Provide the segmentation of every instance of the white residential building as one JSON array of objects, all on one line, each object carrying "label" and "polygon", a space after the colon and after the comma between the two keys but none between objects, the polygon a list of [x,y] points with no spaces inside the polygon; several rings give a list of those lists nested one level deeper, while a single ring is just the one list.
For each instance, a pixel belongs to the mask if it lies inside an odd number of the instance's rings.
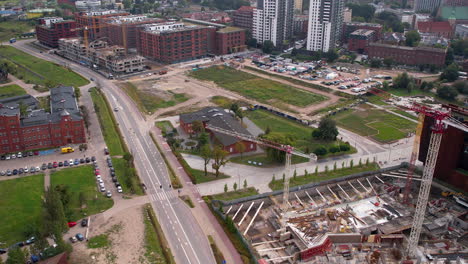
[{"label": "white residential building", "polygon": [[344,0],[310,0],[308,29],[307,46],[307,50],[316,51],[322,51],[326,52],[330,49],[335,48],[337,42],[340,38],[342,30],[344,11]]},{"label": "white residential building", "polygon": [[432,12],[440,7],[441,1],[442,0],[415,0],[414,9],[417,12],[422,12],[420,11],[427,12]]},{"label": "white residential building", "polygon": [[276,47],[281,46],[284,40],[288,40],[292,36],[293,26],[293,20],[294,0],[258,0],[256,9],[254,9],[253,20],[253,36],[257,41],[258,43],[262,43],[267,40],[271,40]]}]

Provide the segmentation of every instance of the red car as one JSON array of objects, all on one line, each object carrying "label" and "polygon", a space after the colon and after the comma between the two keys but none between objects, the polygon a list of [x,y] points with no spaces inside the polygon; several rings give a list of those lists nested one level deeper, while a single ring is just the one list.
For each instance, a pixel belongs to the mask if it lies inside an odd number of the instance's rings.
[{"label": "red car", "polygon": [[98,169],[95,170],[95,175],[100,175],[100,170]]},{"label": "red car", "polygon": [[39,151],[34,151],[34,155],[39,155]]},{"label": "red car", "polygon": [[75,222],[68,222],[68,227],[70,227],[70,228],[75,226],[76,225],[78,224]]},{"label": "red car", "polygon": [[53,168],[57,168],[58,167],[58,163],[57,162],[53,162]]}]

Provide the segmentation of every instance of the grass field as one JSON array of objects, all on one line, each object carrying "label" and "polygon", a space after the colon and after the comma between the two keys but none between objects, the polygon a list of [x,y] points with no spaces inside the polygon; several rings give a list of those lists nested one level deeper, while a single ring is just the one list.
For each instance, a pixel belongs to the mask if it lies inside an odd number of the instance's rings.
[{"label": "grass field", "polygon": [[274,81],[258,77],[254,75],[223,66],[215,66],[208,68],[195,71],[190,74],[193,77],[203,80],[213,81],[220,86],[224,88],[238,93],[249,98],[256,100],[262,103],[275,104],[288,104],[303,107],[326,100],[327,97],[298,89],[291,86]]},{"label": "grass field", "polygon": [[[316,182],[337,178],[362,172],[369,171],[373,171],[379,169],[377,165],[373,163],[368,165],[356,166],[352,168],[337,169],[335,172],[331,167],[328,173],[322,172],[317,175],[311,171],[307,176],[302,175],[295,178],[290,177],[290,187],[292,187],[306,184]],[[280,178],[275,180],[269,183],[269,187],[273,190],[279,190],[283,188],[284,181]]]},{"label": "grass field", "polygon": [[[15,38],[16,37],[22,33],[26,33],[31,32],[34,28],[35,22],[33,21],[22,21],[17,20],[13,21],[8,21],[0,22],[0,42],[7,41],[11,38]],[[0,1],[0,5],[4,2]]]},{"label": "grass field", "polygon": [[172,132],[174,128],[171,123],[170,121],[164,120],[165,121],[161,121],[155,122],[155,126],[159,128],[162,132],[163,136],[164,135],[167,133]]},{"label": "grass field", "polygon": [[389,142],[406,137],[408,133],[415,131],[416,123],[400,117],[372,107],[367,105],[360,105],[358,109],[344,111],[339,113],[333,117],[337,122],[338,124],[346,129],[350,130],[363,136],[368,136],[380,142]]},{"label": "grass field", "polygon": [[115,169],[115,172],[117,176],[118,181],[121,183],[123,192],[128,194],[133,193],[138,195],[142,195],[143,193],[139,179],[136,173],[135,169],[129,167],[126,161],[122,158],[112,158],[112,163]]},{"label": "grass field", "polygon": [[4,57],[18,65],[16,74],[14,75],[28,83],[43,85],[49,81],[55,84],[72,85],[70,86],[79,87],[88,84],[89,81],[78,74],[68,69],[48,61],[46,61],[30,55],[10,46],[0,46],[0,55]]},{"label": "grass field", "polygon": [[[68,216],[70,221],[76,221],[88,215],[92,215],[108,209],[113,206],[113,200],[105,197],[104,194],[98,191],[93,169],[91,166],[80,166],[78,167],[64,169],[51,173],[50,180],[51,178],[51,186],[62,185],[62,184],[69,187],[71,194],[71,198],[69,207],[70,211],[67,216]],[[85,197],[85,206],[81,207],[79,197],[82,192]],[[109,189],[113,186],[105,186]]]},{"label": "grass field", "polygon": [[26,94],[26,91],[21,87],[15,84],[10,84],[12,85],[1,86],[0,89],[0,99],[16,96],[22,95]]},{"label": "grass field", "polygon": [[28,229],[28,225],[34,225],[40,216],[42,208],[42,199],[44,192],[44,175],[42,174],[8,180],[0,181],[0,218],[2,223],[0,226],[0,246],[2,249],[20,241],[24,241],[28,237],[23,233]]},{"label": "grass field", "polygon": [[227,201],[237,199],[244,197],[246,197],[258,194],[258,191],[253,187],[247,187],[249,188],[241,189],[236,191],[232,191],[224,193],[221,193],[213,195],[212,196],[213,199],[218,200]]},{"label": "grass field", "polygon": [[[295,140],[294,146],[306,153],[308,149],[311,152],[315,150],[318,146],[323,146],[327,148],[338,143],[339,142],[333,141],[324,141],[312,139],[312,134],[313,128],[302,125],[298,123],[276,115],[264,110],[257,110],[253,111],[249,111],[245,112],[245,115],[260,128],[264,131],[269,127],[272,132],[282,133],[291,135]],[[350,151],[337,153],[339,155],[353,153],[357,152],[352,146]],[[298,162],[301,160],[297,160]]]},{"label": "grass field", "polygon": [[111,155],[124,155],[124,149],[123,144],[119,135],[116,129],[117,129],[116,125],[112,117],[113,114],[111,110],[107,105],[103,95],[94,88],[90,90],[92,99],[100,122],[103,135]]},{"label": "grass field", "polygon": [[134,84],[130,82],[125,82],[122,86],[124,90],[135,102],[141,111],[145,113],[151,113],[158,109],[170,107],[185,101],[189,99],[185,94],[181,93],[180,94],[169,92],[171,99],[166,100],[150,92],[143,91],[137,88]]},{"label": "grass field", "polygon": [[205,174],[203,170],[199,170],[191,168],[190,169],[191,172],[194,177],[195,177],[196,181],[197,184],[211,181],[216,180],[227,178],[229,178],[229,177],[221,173],[220,173],[218,177],[216,178],[215,174],[210,172],[210,168],[208,164],[208,173],[205,177]]}]

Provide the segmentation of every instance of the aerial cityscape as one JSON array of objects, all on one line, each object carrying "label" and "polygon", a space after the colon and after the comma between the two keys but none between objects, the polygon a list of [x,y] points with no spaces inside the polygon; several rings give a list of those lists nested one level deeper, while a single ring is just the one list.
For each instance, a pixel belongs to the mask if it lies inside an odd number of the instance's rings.
[{"label": "aerial cityscape", "polygon": [[0,0],[0,264],[89,264],[468,264],[468,0]]}]

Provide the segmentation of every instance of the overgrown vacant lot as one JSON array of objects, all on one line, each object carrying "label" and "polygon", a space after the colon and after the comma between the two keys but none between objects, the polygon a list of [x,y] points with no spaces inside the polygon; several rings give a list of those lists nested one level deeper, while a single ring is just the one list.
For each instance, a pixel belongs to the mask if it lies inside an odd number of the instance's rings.
[{"label": "overgrown vacant lot", "polygon": [[278,103],[284,103],[300,107],[304,107],[328,99],[324,96],[301,90],[294,87],[270,80],[258,77],[254,75],[223,66],[214,66],[209,68],[199,70],[191,72],[190,75],[195,78],[209,81],[213,81],[218,85],[224,88],[235,92],[263,103],[273,104]]},{"label": "overgrown vacant lot", "polygon": [[34,226],[41,213],[42,198],[44,193],[44,174],[39,174],[10,180],[0,181],[0,217],[1,221],[0,230],[0,247],[5,248],[17,242],[23,241],[27,238],[25,233],[27,230],[31,230],[30,226]]},{"label": "overgrown vacant lot", "polygon": [[408,120],[381,110],[379,110],[367,105],[360,105],[358,108],[338,113],[334,118],[340,126],[359,134],[363,136],[368,136],[380,142],[388,142],[400,139],[406,137],[411,132],[415,132],[416,123],[412,122]]},{"label": "overgrown vacant lot", "polygon": [[71,85],[77,87],[85,85],[89,83],[89,81],[78,74],[61,66],[48,61],[46,61],[30,55],[10,46],[0,46],[0,55],[17,65],[15,76],[23,80],[28,83],[43,85],[47,83],[58,85],[56,84]]},{"label": "overgrown vacant lot", "polygon": [[0,99],[16,96],[22,95],[26,94],[26,91],[22,88],[19,86],[15,84],[10,84],[12,85],[1,86],[0,89]]},{"label": "overgrown vacant lot", "polygon": [[[70,197],[69,206],[64,206],[66,216],[69,221],[76,221],[85,216],[95,214],[108,209],[113,206],[113,200],[105,197],[104,194],[98,191],[93,169],[91,166],[86,165],[72,168],[62,169],[51,174],[51,186],[63,185],[69,187]],[[106,188],[110,190],[114,189],[113,186],[106,186]],[[80,200],[80,196],[82,196],[82,200]]]},{"label": "overgrown vacant lot", "polygon": [[[12,38],[16,37],[20,34],[29,32],[34,29],[34,26],[35,22],[33,21],[21,21],[15,20],[17,21],[4,21],[0,23],[0,41],[6,41]],[[0,1],[0,3],[4,3],[6,2]]]}]

